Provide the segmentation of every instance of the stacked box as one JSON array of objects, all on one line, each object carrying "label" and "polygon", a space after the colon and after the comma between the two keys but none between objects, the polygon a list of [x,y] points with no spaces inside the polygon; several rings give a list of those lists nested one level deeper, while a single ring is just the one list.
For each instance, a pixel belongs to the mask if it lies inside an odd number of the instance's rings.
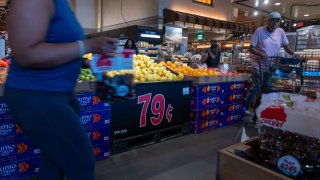
[{"label": "stacked box", "polygon": [[190,116],[191,126],[194,133],[200,133],[209,130],[214,129],[231,124],[238,121],[242,121],[244,116],[245,110],[245,103],[247,88],[247,81],[240,81],[238,82],[227,82],[211,84],[201,85],[193,85],[190,89],[192,97],[191,100],[191,107]]},{"label": "stacked box", "polygon": [[190,118],[192,130],[195,133],[200,133],[211,129],[215,129],[221,127],[222,123],[221,123],[224,118],[225,93],[226,89],[226,83],[215,83],[213,84],[197,85],[193,85],[190,90],[191,92],[191,105]]},{"label": "stacked box", "polygon": [[77,98],[79,102],[81,112],[80,113],[80,120],[84,126],[87,132],[89,138],[93,146],[96,159],[97,160],[107,159],[110,155],[110,111],[110,105],[101,101],[99,97],[98,97],[93,93],[84,93],[82,94],[77,94]]},{"label": "stacked box", "polygon": [[245,104],[247,92],[247,81],[240,81],[236,82],[227,82],[226,87],[226,96],[225,101],[226,99],[225,114],[225,119],[223,123],[225,125],[229,125],[235,122],[243,121],[245,112],[246,111]]},{"label": "stacked box", "polygon": [[[41,150],[37,147],[26,137],[21,129],[14,121],[6,104],[0,100],[0,177],[4,179],[24,179],[34,175],[38,172],[42,160],[41,155]],[[80,120],[86,130],[94,149],[94,154],[97,160],[107,159],[110,154],[110,106],[102,101],[92,93],[85,94],[78,94],[77,97],[81,109]]]},{"label": "stacked box", "polygon": [[21,129],[17,126],[12,117],[6,104],[0,99],[0,176],[4,179],[23,179],[29,176],[35,175],[38,171],[41,163],[41,150],[36,146],[22,133]]}]

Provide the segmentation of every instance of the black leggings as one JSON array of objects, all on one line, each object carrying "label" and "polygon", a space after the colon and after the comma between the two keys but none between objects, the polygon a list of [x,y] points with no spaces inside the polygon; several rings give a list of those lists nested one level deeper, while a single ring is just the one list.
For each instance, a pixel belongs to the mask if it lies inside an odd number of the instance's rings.
[{"label": "black leggings", "polygon": [[6,87],[4,99],[7,104],[14,119],[24,132],[31,140],[36,145],[41,148],[43,161],[38,174],[38,180],[59,180],[66,176],[68,180],[95,180],[95,158],[93,153],[93,149],[85,130],[79,119],[79,105],[73,92],[60,92],[20,89]]}]

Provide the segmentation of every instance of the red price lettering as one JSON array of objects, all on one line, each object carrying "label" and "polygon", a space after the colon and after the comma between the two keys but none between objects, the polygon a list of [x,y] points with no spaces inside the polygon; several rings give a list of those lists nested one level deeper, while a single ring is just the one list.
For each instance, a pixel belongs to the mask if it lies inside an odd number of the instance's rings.
[{"label": "red price lettering", "polygon": [[[155,96],[154,97],[152,101],[151,108],[152,113],[157,116],[158,116],[157,118],[153,117],[151,117],[151,123],[155,126],[159,125],[160,124],[162,120],[164,115],[165,101],[164,96],[159,94]],[[157,106],[158,104],[158,108]]]},{"label": "red price lettering", "polygon": [[146,126],[146,117],[147,111],[151,98],[152,94],[150,93],[148,94],[144,94],[146,95],[140,96],[138,98],[138,104],[144,103],[143,104],[143,105],[140,117],[140,127],[142,127]]},{"label": "red price lettering", "polygon": [[153,97],[152,102],[151,99],[152,95],[153,94],[149,93],[138,97],[138,101],[137,104],[139,104],[143,103],[143,105],[140,117],[140,127],[142,127],[146,126],[147,120],[147,113],[150,102],[151,100],[151,111],[153,115],[156,115],[154,117],[150,117],[151,124],[155,126],[159,125],[162,121],[165,114],[166,115],[166,119],[169,121],[167,122],[171,122],[172,117],[172,113],[173,107],[169,104],[167,108],[168,109],[164,109],[166,108],[165,98],[162,94],[158,94]]}]

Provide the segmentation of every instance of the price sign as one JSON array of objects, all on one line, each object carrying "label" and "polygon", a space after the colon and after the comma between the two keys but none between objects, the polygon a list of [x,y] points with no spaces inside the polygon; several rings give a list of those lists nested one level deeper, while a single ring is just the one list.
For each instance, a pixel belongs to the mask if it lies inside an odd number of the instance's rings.
[{"label": "price sign", "polygon": [[[172,116],[172,112],[173,108],[170,103],[166,108],[165,99],[165,98],[162,94],[158,94],[156,95],[152,98],[152,94],[153,93],[149,93],[138,97],[138,101],[137,104],[143,104],[143,106],[141,110],[140,121],[140,127],[142,127],[146,126],[147,122],[147,111],[151,102],[151,111],[154,116],[149,118],[152,124],[152,125],[156,126],[160,124],[165,116],[168,122],[171,122]],[[152,101],[151,101],[151,97],[152,99]]]},{"label": "price sign", "polygon": [[111,138],[121,138],[133,136],[140,134],[171,127],[188,123],[189,122],[190,104],[190,99],[189,88],[192,84],[191,80],[186,82],[168,82],[142,83],[136,84],[136,98],[128,100],[124,102],[115,102],[111,103]]},{"label": "price sign", "polygon": [[299,161],[295,158],[291,156],[283,156],[278,160],[277,165],[280,171],[286,175],[294,177],[298,175],[300,173],[301,169],[301,167]]}]

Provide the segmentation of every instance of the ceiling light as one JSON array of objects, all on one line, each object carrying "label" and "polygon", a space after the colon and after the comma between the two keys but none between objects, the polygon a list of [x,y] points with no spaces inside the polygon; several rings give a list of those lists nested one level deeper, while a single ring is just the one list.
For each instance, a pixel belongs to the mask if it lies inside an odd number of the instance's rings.
[{"label": "ceiling light", "polygon": [[256,11],[252,14],[255,16],[257,16],[258,15],[258,11]]},{"label": "ceiling light", "polygon": [[282,4],[279,2],[278,2],[273,5],[279,6]]},{"label": "ceiling light", "polygon": [[281,20],[281,23],[284,23],[284,20]]},{"label": "ceiling light", "polygon": [[304,14],[305,17],[308,17],[310,15],[308,14]]},{"label": "ceiling light", "polygon": [[294,22],[293,27],[296,27],[297,25],[297,23],[295,23]]},{"label": "ceiling light", "polygon": [[259,0],[256,0],[255,3],[255,7],[258,7],[259,5]]},{"label": "ceiling light", "polygon": [[263,0],[265,1],[262,3],[267,4],[269,3],[269,0]]}]

